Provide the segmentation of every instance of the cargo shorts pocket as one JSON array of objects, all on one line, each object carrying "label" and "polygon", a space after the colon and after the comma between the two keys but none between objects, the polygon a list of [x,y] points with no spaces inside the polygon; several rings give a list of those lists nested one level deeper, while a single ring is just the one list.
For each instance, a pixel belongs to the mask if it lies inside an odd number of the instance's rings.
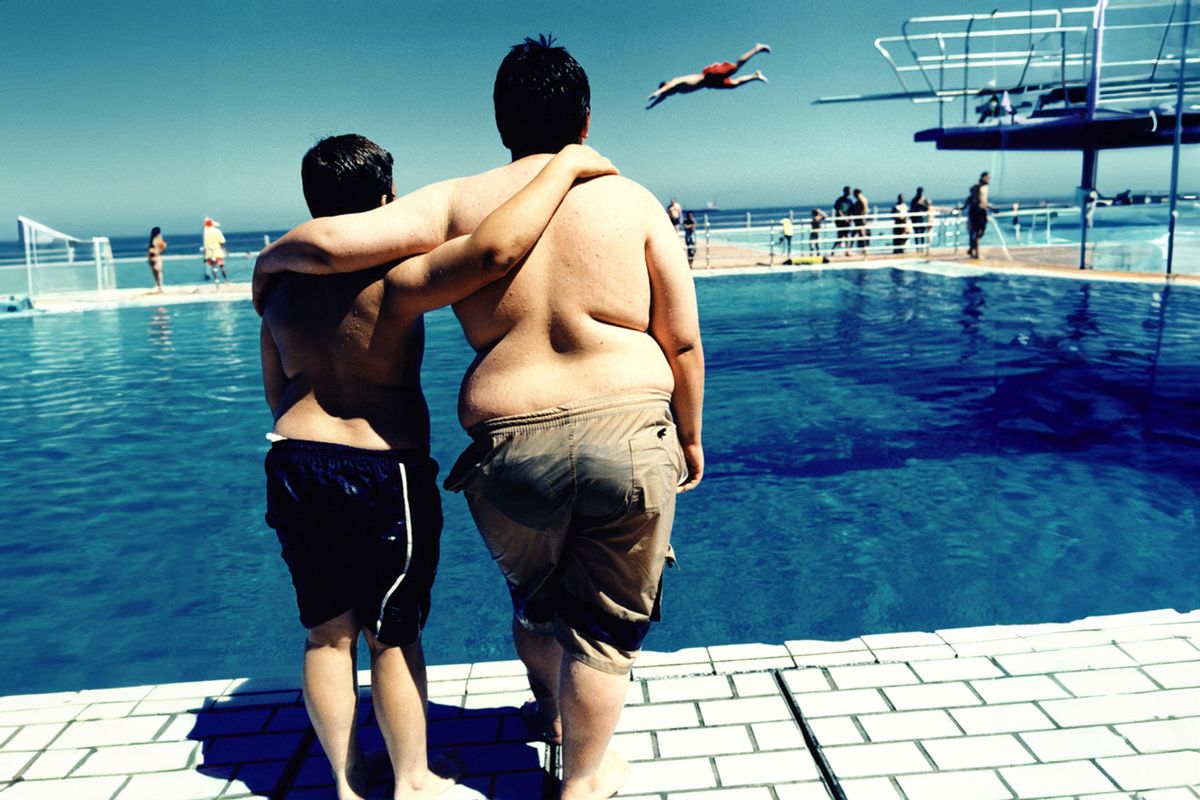
[{"label": "cargo shorts pocket", "polygon": [[488,454],[488,447],[484,444],[474,440],[461,454],[457,459],[444,480],[443,487],[446,491],[461,492],[469,485],[477,474],[482,461]]},{"label": "cargo shorts pocket", "polygon": [[674,497],[683,461],[675,426],[669,423],[659,423],[638,431],[629,440],[632,474],[632,481],[640,507],[645,511],[651,512],[658,511]]}]

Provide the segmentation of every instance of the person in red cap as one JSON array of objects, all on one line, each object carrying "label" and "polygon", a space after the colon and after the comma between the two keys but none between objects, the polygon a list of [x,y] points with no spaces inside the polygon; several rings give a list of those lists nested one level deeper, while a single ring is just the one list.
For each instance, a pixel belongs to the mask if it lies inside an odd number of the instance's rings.
[{"label": "person in red cap", "polygon": [[732,77],[747,61],[759,52],[770,52],[770,46],[758,42],[752,49],[741,56],[736,63],[727,62],[718,62],[707,66],[699,73],[683,75],[661,83],[656,91],[648,96],[647,111],[671,95],[678,93],[688,93],[703,88],[732,89],[749,82],[756,81],[768,82],[760,70],[751,75],[736,78]]},{"label": "person in red cap", "polygon": [[[206,280],[213,279],[219,287],[219,280],[229,281],[225,270],[225,259],[226,253],[225,238],[219,228],[219,224],[207,216],[204,221],[203,244]],[[218,269],[220,273],[220,280],[218,278]]]}]

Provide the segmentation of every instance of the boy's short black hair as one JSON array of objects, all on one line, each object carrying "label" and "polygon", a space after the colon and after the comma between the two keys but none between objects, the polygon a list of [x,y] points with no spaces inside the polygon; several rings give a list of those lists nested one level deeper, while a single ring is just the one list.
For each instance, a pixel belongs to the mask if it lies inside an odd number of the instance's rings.
[{"label": "boy's short black hair", "polygon": [[365,137],[355,134],[345,134],[325,138],[317,142],[303,157],[301,173],[304,198],[313,217],[331,216],[370,210],[379,206],[381,197],[386,196],[391,200],[393,189],[393,158],[390,153]]},{"label": "boy's short black hair", "polygon": [[590,109],[590,87],[585,71],[562,46],[553,46],[553,37],[539,34],[538,39],[526,38],[524,42],[513,46],[500,65],[494,85],[493,97],[497,127],[503,143],[512,153],[514,159],[535,153],[556,153],[568,144],[579,143]]}]

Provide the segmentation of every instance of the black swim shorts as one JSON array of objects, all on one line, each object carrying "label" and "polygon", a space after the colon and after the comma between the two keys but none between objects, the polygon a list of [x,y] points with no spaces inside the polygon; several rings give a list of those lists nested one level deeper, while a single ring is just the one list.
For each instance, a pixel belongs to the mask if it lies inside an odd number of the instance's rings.
[{"label": "black swim shorts", "polygon": [[372,631],[380,642],[393,646],[417,641],[430,610],[430,592],[437,568],[443,519],[436,479],[438,466],[425,449],[374,451],[333,444],[288,439],[275,442],[264,460],[267,479],[267,524],[275,529],[294,584],[301,623],[309,629],[352,609],[363,627]]}]

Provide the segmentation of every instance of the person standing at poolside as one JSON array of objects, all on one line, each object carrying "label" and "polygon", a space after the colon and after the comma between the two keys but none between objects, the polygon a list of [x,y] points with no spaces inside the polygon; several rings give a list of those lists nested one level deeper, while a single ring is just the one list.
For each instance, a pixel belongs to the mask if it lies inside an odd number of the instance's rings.
[{"label": "person standing at poolside", "polygon": [[780,239],[780,243],[785,245],[786,251],[786,259],[790,261],[792,254],[792,241],[794,232],[793,219],[789,216],[780,220],[782,232]]},{"label": "person standing at poolside", "polygon": [[[368,775],[357,737],[355,653],[360,629],[370,645],[374,709],[395,771],[395,797],[436,797],[454,781],[429,771],[426,760],[426,679],[420,633],[429,614],[431,588],[438,561],[442,519],[435,464],[429,456],[429,417],[418,374],[424,343],[423,312],[461,298],[512,270],[534,243],[575,179],[614,172],[610,164],[588,147],[566,147],[525,187],[482,222],[474,232],[400,264],[329,278],[283,275],[264,310],[261,344],[265,393],[275,419],[272,448],[266,458],[268,523],[276,529],[294,583],[301,620],[308,630],[304,658],[304,697],[311,721],[332,767],[339,799],[365,797]],[[321,140],[305,155],[302,170],[305,198],[314,217],[358,212],[393,199],[392,156],[362,136],[346,135]]]},{"label": "person standing at poolside", "polygon": [[969,195],[965,202],[964,207],[968,215],[968,233],[969,237],[968,258],[979,259],[979,243],[986,231],[989,213],[988,187],[990,183],[990,175],[987,171],[980,175],[979,181],[971,187]]},{"label": "person standing at poolside", "polygon": [[905,200],[903,193],[897,195],[897,202],[890,208],[893,219],[893,254],[903,254],[905,245],[912,233],[912,223],[909,216],[909,207]]},{"label": "person standing at poolside", "polygon": [[821,232],[822,223],[828,218],[824,211],[819,208],[814,207],[811,211],[809,246],[810,251],[816,255],[821,255]]},{"label": "person standing at poolside", "polygon": [[[702,480],[704,462],[701,434],[704,370],[694,286],[675,232],[654,195],[624,178],[603,177],[573,191],[519,271],[455,305],[455,312],[477,354],[460,392],[459,418],[474,440],[447,477],[447,488],[463,490],[484,538],[507,581],[514,609],[513,632],[518,654],[526,665],[535,699],[523,712],[548,740],[563,740],[563,800],[605,798],[620,790],[629,766],[609,745],[627,694],[629,672],[657,610],[677,491],[688,491]],[[586,137],[590,115],[587,75],[570,55],[544,38],[515,46],[499,67],[494,93],[497,124],[513,163],[476,176],[437,184],[376,211],[301,225],[264,250],[255,269],[264,275],[290,267],[323,272],[364,268],[438,239],[471,230],[485,214],[561,147]],[[260,276],[257,289],[270,288]]]},{"label": "person standing at poolside", "polygon": [[854,205],[854,201],[851,196],[851,190],[850,186],[844,186],[842,193],[834,202],[832,207],[837,235],[836,239],[831,248],[831,256],[840,244],[845,254],[849,252],[851,245],[851,223],[850,216]]},{"label": "person standing at poolside", "polygon": [[211,219],[206,217],[204,221],[203,238],[204,261],[206,266],[205,280],[211,279],[219,286],[218,271],[220,272],[220,278],[228,282],[228,278],[225,269],[226,241],[218,223]]},{"label": "person standing at poolside", "polygon": [[687,257],[687,261],[690,269],[693,265],[696,249],[695,237],[696,221],[693,211],[687,211],[683,223],[684,241]]},{"label": "person standing at poolside", "polygon": [[676,198],[672,197],[670,202],[666,209],[670,221],[674,227],[679,228],[682,216],[682,208]]},{"label": "person standing at poolside", "polygon": [[761,52],[770,52],[772,48],[762,43],[757,43],[753,48],[742,55],[736,63],[726,62],[719,62],[708,65],[699,73],[687,74],[662,82],[656,91],[647,97],[647,111],[673,94],[688,93],[704,88],[721,89],[732,89],[753,81],[767,82],[767,78],[759,70],[751,75],[734,78],[733,76],[750,58]]},{"label": "person standing at poolside", "polygon": [[929,245],[929,232],[931,225],[931,201],[924,193],[924,188],[919,186],[910,205],[910,218],[913,224],[914,243],[918,248],[927,252]]},{"label": "person standing at poolside", "polygon": [[871,227],[868,218],[870,211],[869,200],[861,190],[856,187],[853,191],[854,200],[850,210],[852,221],[851,226],[854,232],[853,236],[857,241],[859,247],[865,256],[870,245],[871,233]]},{"label": "person standing at poolside", "polygon": [[162,236],[160,227],[154,226],[151,231],[148,242],[148,261],[154,281],[156,293],[163,293],[163,254],[167,248],[167,244]]}]

